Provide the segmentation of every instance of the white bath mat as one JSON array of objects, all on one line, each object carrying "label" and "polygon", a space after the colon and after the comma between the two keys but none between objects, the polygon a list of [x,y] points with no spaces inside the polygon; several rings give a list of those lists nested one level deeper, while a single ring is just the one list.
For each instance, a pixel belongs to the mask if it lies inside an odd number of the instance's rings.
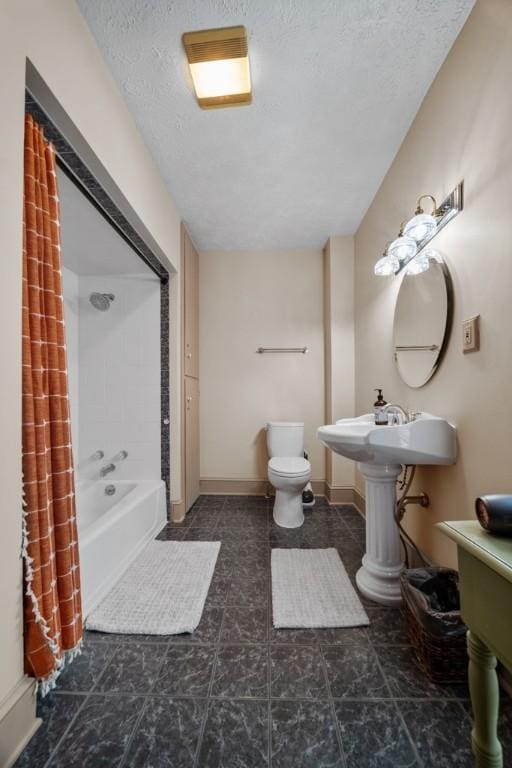
[{"label": "white bath mat", "polygon": [[271,557],[273,616],[274,628],[314,628],[351,627],[369,624],[369,619],[352,585],[336,549],[273,549]]},{"label": "white bath mat", "polygon": [[167,635],[193,632],[199,624],[220,548],[220,542],[208,542],[152,541],[128,568],[99,606],[90,613],[86,622],[87,629],[114,633]]}]

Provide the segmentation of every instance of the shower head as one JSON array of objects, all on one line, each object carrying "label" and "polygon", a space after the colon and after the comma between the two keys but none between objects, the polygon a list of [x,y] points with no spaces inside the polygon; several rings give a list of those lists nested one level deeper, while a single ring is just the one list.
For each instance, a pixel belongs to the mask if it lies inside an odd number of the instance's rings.
[{"label": "shower head", "polygon": [[107,293],[94,292],[90,294],[89,299],[92,305],[97,309],[101,311],[106,311],[109,309],[112,302],[115,298],[115,294]]}]

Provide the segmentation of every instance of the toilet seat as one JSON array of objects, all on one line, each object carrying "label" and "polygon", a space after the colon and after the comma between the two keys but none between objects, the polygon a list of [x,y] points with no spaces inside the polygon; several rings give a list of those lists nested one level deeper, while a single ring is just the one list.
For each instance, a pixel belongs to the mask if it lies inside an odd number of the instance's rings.
[{"label": "toilet seat", "polygon": [[272,457],[268,463],[268,468],[278,476],[285,477],[298,477],[310,473],[310,462],[302,457]]}]

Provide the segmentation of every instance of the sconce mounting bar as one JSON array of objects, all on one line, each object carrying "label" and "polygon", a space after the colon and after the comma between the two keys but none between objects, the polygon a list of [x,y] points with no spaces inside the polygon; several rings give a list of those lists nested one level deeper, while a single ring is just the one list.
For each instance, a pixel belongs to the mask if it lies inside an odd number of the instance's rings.
[{"label": "sconce mounting bar", "polygon": [[[463,182],[462,180],[442,202],[433,214],[436,219],[436,228],[432,234],[428,236],[418,243],[417,251],[412,258],[416,258],[427,245],[434,239],[444,226],[463,210]],[[399,274],[407,265],[411,259],[407,259],[400,263],[400,267],[395,274]]]}]

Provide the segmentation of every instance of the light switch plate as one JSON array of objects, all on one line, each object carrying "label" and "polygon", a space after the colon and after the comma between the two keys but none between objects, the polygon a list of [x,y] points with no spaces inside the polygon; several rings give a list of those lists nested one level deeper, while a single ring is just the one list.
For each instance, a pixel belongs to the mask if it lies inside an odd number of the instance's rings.
[{"label": "light switch plate", "polygon": [[462,325],[463,331],[463,352],[465,353],[479,350],[480,346],[480,335],[479,328],[480,314],[463,321]]}]

